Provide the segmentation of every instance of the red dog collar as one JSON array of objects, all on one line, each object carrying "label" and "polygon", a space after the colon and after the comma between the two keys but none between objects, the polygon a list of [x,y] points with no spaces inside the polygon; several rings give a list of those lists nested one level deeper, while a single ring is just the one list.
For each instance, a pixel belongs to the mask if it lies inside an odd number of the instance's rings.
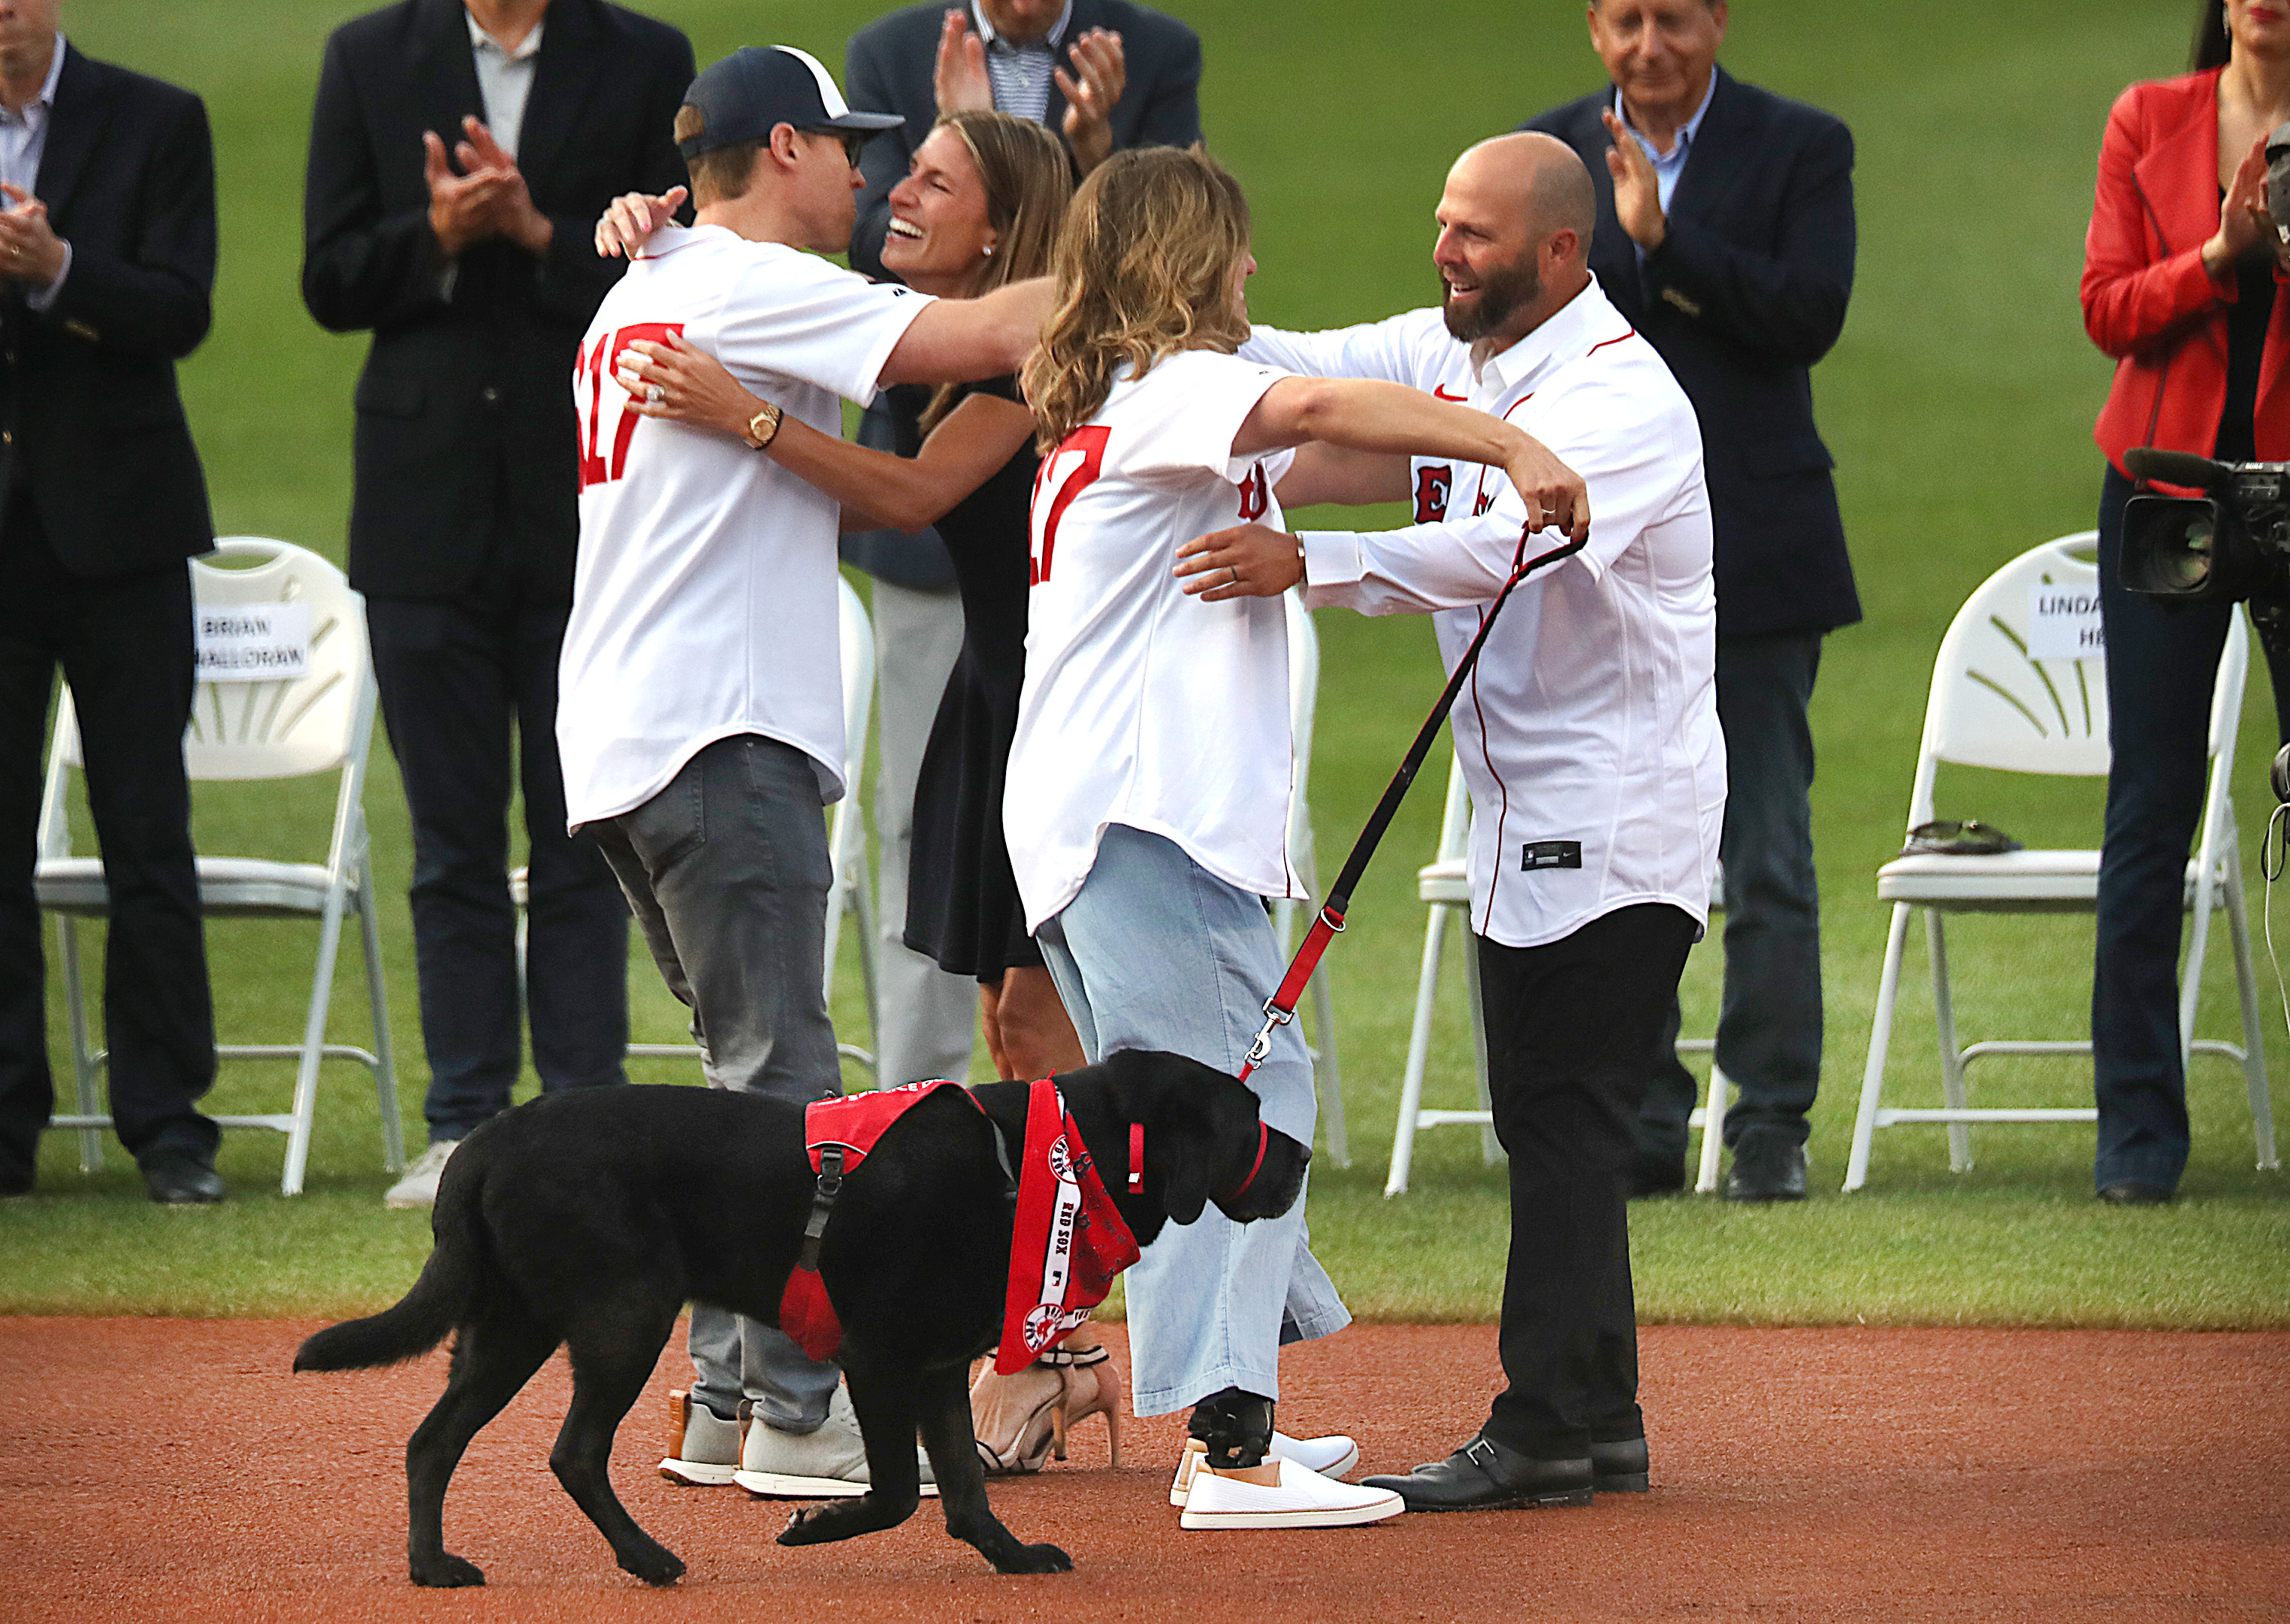
[{"label": "red dog collar", "polygon": [[1224,1197],[1228,1201],[1237,1200],[1248,1188],[1261,1168],[1269,1146],[1269,1130],[1260,1117],[1259,1127],[1260,1134],[1256,1155],[1247,1175]]},{"label": "red dog collar", "polygon": [[1141,1123],[1132,1122],[1129,1128],[1127,1189],[1130,1194],[1141,1194],[1143,1181],[1144,1148],[1144,1128]]}]

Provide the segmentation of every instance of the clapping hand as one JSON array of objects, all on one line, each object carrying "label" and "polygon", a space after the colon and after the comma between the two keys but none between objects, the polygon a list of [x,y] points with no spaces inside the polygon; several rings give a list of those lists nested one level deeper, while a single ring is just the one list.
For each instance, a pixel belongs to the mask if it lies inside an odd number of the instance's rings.
[{"label": "clapping hand", "polygon": [[956,112],[991,110],[994,105],[991,83],[986,65],[984,41],[970,28],[967,12],[949,10],[944,20],[934,67],[934,91],[938,114],[941,116]]},{"label": "clapping hand", "polygon": [[2266,206],[2267,163],[2265,151],[2268,137],[2261,134],[2238,164],[2222,203],[2217,230],[2201,249],[2205,267],[2215,279],[2231,276],[2235,261],[2262,244],[2287,264],[2290,255]]},{"label": "clapping hand", "polygon": [[596,225],[593,242],[600,257],[612,258],[630,255],[654,232],[670,222],[675,212],[689,195],[686,188],[679,186],[661,196],[631,192],[615,198]]},{"label": "clapping hand", "polygon": [[1605,156],[1613,183],[1616,214],[1623,229],[1643,251],[1651,253],[1666,239],[1667,228],[1655,170],[1642,146],[1611,108],[1601,114],[1612,144]]},{"label": "clapping hand", "polygon": [[1084,174],[1103,163],[1113,148],[1109,118],[1125,89],[1125,60],[1120,35],[1105,29],[1093,28],[1082,35],[1068,50],[1073,72],[1061,66],[1053,70],[1054,83],[1069,105],[1061,125],[1069,148]]},{"label": "clapping hand", "polygon": [[45,204],[12,184],[0,182],[0,194],[4,194],[8,206],[0,214],[0,277],[22,282],[36,289],[48,287],[63,273],[67,262],[64,244],[50,225]]},{"label": "clapping hand", "polygon": [[535,208],[518,165],[483,122],[472,116],[463,119],[464,140],[455,145],[451,164],[444,142],[435,132],[424,132],[424,179],[430,195],[429,221],[442,250],[451,259],[476,242],[498,236],[537,256],[545,254],[553,238],[553,224]]}]

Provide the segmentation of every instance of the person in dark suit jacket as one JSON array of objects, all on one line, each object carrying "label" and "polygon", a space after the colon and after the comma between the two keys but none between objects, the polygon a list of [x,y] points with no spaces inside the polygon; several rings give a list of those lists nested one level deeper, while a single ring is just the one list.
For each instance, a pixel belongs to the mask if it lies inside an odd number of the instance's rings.
[{"label": "person in dark suit jacket", "polygon": [[[1589,33],[1613,84],[1519,126],[1558,136],[1584,157],[1599,195],[1590,266],[1609,296],[1662,356],[1696,409],[1704,441],[1718,604],[1718,706],[1728,748],[1729,798],[1722,840],[1727,969],[1715,1061],[1741,1091],[1724,1130],[1733,1157],[1726,1193],[1735,1199],[1793,1199],[1804,1195],[1806,1116],[1818,1087],[1822,1026],[1817,900],[1808,809],[1814,755],[1806,714],[1825,632],[1861,618],[1826,449],[1814,426],[1808,372],[1842,331],[1856,252],[1850,132],[1835,116],[1734,79],[1715,65],[1728,16],[1725,0],[1589,0]],[[1694,1081],[1665,1046],[1639,1119],[1637,1194],[1680,1189]]]},{"label": "person in dark suit jacket", "polygon": [[[1197,100],[1203,60],[1198,38],[1185,24],[1128,0],[931,0],[886,14],[849,39],[845,79],[853,108],[901,116],[904,123],[866,144],[860,162],[865,180],[851,244],[851,265],[882,278],[881,252],[890,217],[889,197],[941,113],[995,108],[1037,122],[1063,139],[1079,176],[1114,151],[1156,145],[1189,146],[1202,135]],[[845,536],[843,557],[874,578],[872,607],[879,660],[877,825],[877,1060],[885,1081],[965,1074],[969,1065],[977,994],[972,978],[949,974],[905,943],[907,872],[916,785],[933,718],[962,645],[964,625],[952,562],[934,529],[911,534],[884,529]],[[909,457],[918,450],[924,390],[887,391],[861,420],[860,443]]]},{"label": "person in dark suit jacket", "polygon": [[42,748],[58,664],[70,684],[112,911],[106,951],[105,1015],[111,1116],[157,1202],[219,1201],[226,1192],[212,1166],[220,1131],[194,1105],[214,1078],[214,1038],[182,749],[195,680],[188,557],[212,549],[213,534],[202,471],[176,389],[174,364],[206,335],[217,247],[212,144],[204,104],[188,91],[81,55],[57,33],[57,0],[18,0],[0,19],[0,166],[7,205],[0,221],[0,1196],[30,1189],[39,1137],[52,1113],[40,916],[33,889]]},{"label": "person in dark suit jacket", "polygon": [[688,42],[676,28],[594,0],[403,0],[339,28],[328,43],[314,112],[305,204],[304,301],[324,327],[374,333],[358,390],[349,578],[364,595],[385,716],[413,816],[412,904],[423,1031],[432,1076],[425,1105],[431,1148],[387,1197],[391,1205],[428,1205],[451,1146],[507,1103],[519,1068],[520,994],[505,815],[521,784],[530,848],[527,984],[535,1065],[546,1089],[624,1081],[627,904],[594,845],[567,836],[554,721],[559,645],[569,609],[578,530],[576,428],[570,385],[579,339],[621,267],[594,253],[590,222],[622,191],[662,192],[684,180],[672,122],[695,68]]}]

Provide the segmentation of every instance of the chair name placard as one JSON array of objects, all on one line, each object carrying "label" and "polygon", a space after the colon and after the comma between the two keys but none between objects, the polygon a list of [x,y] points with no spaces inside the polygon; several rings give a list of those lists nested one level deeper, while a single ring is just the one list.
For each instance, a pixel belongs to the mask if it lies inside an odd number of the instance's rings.
[{"label": "chair name placard", "polygon": [[196,679],[202,682],[242,683],[300,679],[308,671],[311,616],[308,604],[284,603],[199,606],[194,611]]},{"label": "chair name placard", "polygon": [[2030,588],[2030,605],[2026,628],[2027,654],[2032,659],[2087,659],[2103,656],[2104,649],[2098,584],[2065,586],[2041,581]]}]

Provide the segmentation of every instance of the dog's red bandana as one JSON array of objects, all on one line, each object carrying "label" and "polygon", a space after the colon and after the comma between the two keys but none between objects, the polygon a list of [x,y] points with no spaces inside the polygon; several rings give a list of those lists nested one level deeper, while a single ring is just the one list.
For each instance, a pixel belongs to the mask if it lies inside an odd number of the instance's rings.
[{"label": "dog's red bandana", "polygon": [[1020,1164],[1004,1328],[994,1368],[1005,1374],[1021,1369],[1081,1324],[1108,1293],[1114,1277],[1139,1259],[1141,1251],[1109,1195],[1052,1079],[1033,1082],[1029,1103],[1025,1149]]},{"label": "dog's red bandana", "polygon": [[[1024,1155],[1021,1162],[1002,1340],[996,1367],[1005,1372],[1021,1368],[1086,1320],[1090,1310],[1108,1295],[1113,1277],[1138,1259],[1139,1248],[1104,1188],[1053,1082],[1045,1078],[1030,1085]],[[821,1223],[842,1178],[858,1167],[893,1124],[932,1092],[959,1085],[939,1079],[814,1103],[805,1108],[806,1147],[822,1196],[813,1212]],[[815,1268],[800,1263],[791,1271],[781,1300],[780,1326],[813,1359],[830,1359],[840,1345],[842,1326]]]}]

